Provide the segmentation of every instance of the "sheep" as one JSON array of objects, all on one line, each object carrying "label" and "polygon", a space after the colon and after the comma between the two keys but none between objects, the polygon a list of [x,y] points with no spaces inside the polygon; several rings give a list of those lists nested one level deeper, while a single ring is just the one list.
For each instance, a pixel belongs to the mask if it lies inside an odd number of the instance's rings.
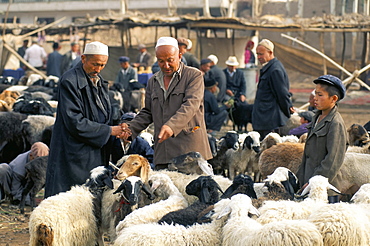
[{"label": "sheep", "polygon": [[243,127],[245,132],[247,132],[247,127],[248,123],[252,123],[252,118],[253,104],[242,103],[238,101],[235,101],[234,106],[234,107],[229,110],[229,117],[233,123],[233,131],[237,130],[239,132],[243,132]]},{"label": "sheep", "polygon": [[103,193],[102,200],[102,205],[101,212],[102,216],[101,231],[103,232],[107,232],[109,237],[112,241],[116,239],[116,227],[121,220],[123,220],[129,214],[136,209],[143,207],[150,203],[150,201],[144,200],[147,198],[152,201],[155,197],[154,194],[150,191],[146,184],[143,183],[140,177],[135,176],[131,176],[121,182],[117,181],[118,180],[113,180],[115,190],[107,190]]},{"label": "sheep", "polygon": [[[101,201],[101,195],[105,187],[113,188],[110,171],[101,166],[99,166],[90,171],[90,177],[83,186],[73,186],[69,191],[60,193],[43,200],[35,209],[31,214],[29,222],[30,241],[30,245],[94,245],[99,241],[99,245],[103,245],[102,237],[99,237],[99,229],[101,221],[100,211]],[[39,233],[42,229],[44,233]]]},{"label": "sheep", "polygon": [[[243,143],[243,147],[235,151],[231,149],[227,150],[225,154],[226,156],[226,163],[229,169],[228,175],[230,179],[234,179],[237,172],[244,173],[247,169],[250,162],[253,162],[253,158],[255,158],[256,153],[259,153],[260,149],[260,134],[257,132],[251,131],[253,132],[249,132]],[[250,167],[253,169],[255,168]]]},{"label": "sheep", "polygon": [[337,246],[352,245],[361,246],[370,245],[370,221],[368,216],[366,216],[369,210],[359,205],[344,203],[337,203],[335,204],[329,204],[320,207],[320,209],[315,211],[309,216],[308,221],[316,225],[323,238],[324,245]]},{"label": "sheep", "polygon": [[355,203],[359,203],[370,204],[370,183],[366,183],[368,184],[363,184],[356,193],[352,196],[351,201],[351,202]]},{"label": "sheep", "polygon": [[304,150],[304,144],[298,143],[294,143],[286,142],[284,143],[279,143],[273,146],[261,153],[258,163],[259,169],[261,173],[261,177],[264,178],[268,175],[272,173],[277,167],[286,167],[294,173],[298,171],[299,166],[301,163]]},{"label": "sheep", "polygon": [[151,148],[154,144],[154,138],[152,134],[148,132],[144,131],[143,131],[138,135],[141,137],[149,143],[149,144]]},{"label": "sheep", "polygon": [[347,152],[357,153],[370,154],[370,142],[368,143],[361,146],[362,147],[356,146],[349,146],[348,145]]},{"label": "sheep", "polygon": [[370,138],[368,133],[364,126],[357,124],[352,124],[347,130],[349,138],[349,144],[353,146],[357,146],[361,147],[366,144],[370,142]]},{"label": "sheep", "polygon": [[309,192],[308,198],[301,202],[289,201],[266,201],[263,206],[259,209],[261,216],[256,220],[262,224],[266,224],[275,221],[279,221],[285,219],[307,219],[310,214],[315,210],[328,203],[328,195],[327,190],[329,189],[333,190],[338,193],[341,192],[332,185],[328,183],[328,179],[320,175],[317,175],[311,178],[310,178],[308,186],[303,190],[302,195],[303,196]]},{"label": "sheep", "polygon": [[221,174],[225,176],[226,176],[226,172],[225,171],[227,168],[225,157],[225,154],[228,149],[232,148],[236,151],[239,147],[238,136],[237,132],[233,131],[228,131],[225,135],[219,139],[218,144],[219,147],[217,151],[217,155],[208,161],[212,166],[215,174]]},{"label": "sheep", "polygon": [[49,105],[45,99],[40,97],[34,98],[32,97],[31,93],[27,92],[21,96],[17,99],[13,106],[13,111],[23,113],[29,115],[43,115],[54,116],[55,109],[54,109]]},{"label": "sheep", "polygon": [[20,154],[25,152],[30,149],[30,145],[26,143],[22,133],[22,129],[21,125],[23,120],[27,118],[27,115],[14,112],[0,112],[0,163],[9,163]]},{"label": "sheep", "polygon": [[34,143],[42,140],[42,135],[45,128],[54,125],[55,121],[55,117],[43,115],[29,115],[26,119],[22,121],[22,132],[29,144],[31,145]]},{"label": "sheep", "polygon": [[222,199],[225,198],[229,198],[233,195],[241,191],[237,189],[241,186],[245,187],[244,192],[242,192],[252,198],[257,198],[256,191],[255,193],[254,187],[254,183],[251,177],[247,175],[242,174],[238,174],[234,179],[231,185],[226,189],[224,193],[221,197]]},{"label": "sheep", "polygon": [[[188,184],[193,180],[201,176],[197,174],[191,174],[187,175],[179,172],[163,170],[158,171],[154,171],[150,169],[150,165],[148,161],[144,157],[134,154],[124,158],[120,159],[117,164],[119,166],[123,162],[116,176],[118,180],[122,180],[129,176],[135,175],[141,177],[143,181],[148,179],[148,177],[156,173],[163,173],[168,175],[184,197],[185,197],[189,204],[192,204],[197,198],[193,196],[189,196],[185,191],[187,183]],[[213,177],[215,181],[219,184],[223,191],[231,185],[232,181],[222,176],[218,175],[214,175]]]},{"label": "sheep", "polygon": [[159,224],[163,223],[172,224],[179,224],[184,226],[188,226],[192,225],[196,223],[198,218],[198,214],[209,206],[214,204],[219,201],[219,195],[218,191],[221,189],[217,183],[209,176],[201,176],[189,183],[186,187],[186,193],[189,195],[193,195],[199,198],[199,201],[195,202],[188,207],[180,210],[171,212],[163,216],[158,222]]},{"label": "sheep", "polygon": [[207,161],[203,158],[199,152],[195,152],[193,151],[176,157],[172,159],[168,165],[168,170],[172,171],[176,171],[187,174],[200,174],[198,175],[205,173],[208,175],[213,175],[213,169],[211,165],[207,163]]},{"label": "sheep", "polygon": [[159,173],[152,175],[149,179],[149,184],[151,184],[151,189],[156,197],[156,199],[160,198],[165,199],[138,209],[129,214],[117,225],[116,229],[117,235],[125,228],[139,224],[151,223],[152,222],[157,222],[167,213],[185,208],[188,206],[188,203],[168,176],[168,175]]},{"label": "sheep", "polygon": [[290,130],[297,127],[301,125],[300,120],[300,116],[297,114],[293,114],[288,120],[285,125],[279,128],[280,135],[283,136],[288,135]]},{"label": "sheep", "polygon": [[222,229],[222,245],[228,246],[235,245],[264,245],[268,246],[272,245],[277,246],[296,245],[294,246],[305,245],[309,246],[314,245],[322,245],[322,236],[313,224],[303,220],[291,221],[287,220],[275,222],[266,225],[262,225],[248,216],[249,213],[259,215],[258,210],[252,206],[252,200],[246,195],[239,194],[232,197],[230,202],[219,215],[218,218],[222,218],[229,214],[229,218]]},{"label": "sheep", "polygon": [[278,143],[282,143],[282,137],[277,133],[272,132],[268,134],[267,134],[263,140],[261,142],[260,153]]},{"label": "sheep", "polygon": [[24,208],[27,195],[30,194],[31,210],[35,207],[36,204],[35,199],[36,194],[44,187],[46,178],[46,171],[48,159],[48,156],[41,156],[29,162],[25,165],[26,173],[26,178],[25,176],[26,184],[22,192],[22,195],[21,200],[19,206],[21,214],[24,214]]},{"label": "sheep", "polygon": [[299,142],[299,138],[297,136],[293,135],[285,135],[287,136],[282,136],[282,142],[286,142],[297,143]]},{"label": "sheep", "polygon": [[129,245],[144,246],[154,246],[158,245],[169,246],[175,245],[180,246],[185,246],[189,245],[198,246],[208,246],[221,245],[221,230],[227,218],[216,219],[218,215],[228,203],[230,199],[223,199],[214,205],[214,213],[212,216],[212,223],[198,224],[188,227],[180,225],[173,225],[152,223],[136,225],[131,227],[125,228],[117,238],[114,243],[115,246]]}]

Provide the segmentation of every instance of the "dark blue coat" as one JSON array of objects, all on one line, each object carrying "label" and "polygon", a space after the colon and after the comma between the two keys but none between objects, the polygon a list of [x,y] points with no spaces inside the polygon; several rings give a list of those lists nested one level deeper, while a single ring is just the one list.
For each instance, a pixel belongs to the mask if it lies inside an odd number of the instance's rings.
[{"label": "dark blue coat", "polygon": [[61,77],[61,67],[62,57],[63,57],[58,51],[54,51],[48,55],[47,64],[46,68],[47,76],[51,75],[56,76],[59,78]]},{"label": "dark blue coat", "polygon": [[290,108],[292,105],[290,98],[289,87],[289,82],[287,74],[281,62],[275,58],[268,62],[260,71],[260,76],[257,88],[252,115],[252,120],[253,130],[272,130],[285,125],[290,115]]},{"label": "dark blue coat", "polygon": [[243,71],[239,69],[236,69],[236,70],[232,77],[230,77],[230,76],[227,70],[229,70],[226,68],[223,70],[226,76],[226,89],[227,89],[231,90],[236,98],[239,98],[241,94],[245,96],[246,90],[246,83]]},{"label": "dark blue coat", "polygon": [[219,102],[223,102],[226,94],[226,76],[224,72],[216,65],[215,65],[213,66],[212,66],[209,72],[211,75],[218,83],[219,90],[220,90],[217,96],[217,101]]},{"label": "dark blue coat", "polygon": [[125,155],[138,154],[146,158],[152,166],[153,164],[154,149],[150,146],[148,142],[139,136],[138,135],[131,143],[131,144],[126,153],[123,151],[120,139],[113,137],[114,138],[114,142],[112,148],[112,154],[111,152],[112,157],[111,159],[114,164],[116,164],[118,160],[119,160]]},{"label": "dark blue coat", "polygon": [[100,78],[102,82],[101,93],[101,101],[105,108],[107,113],[107,117],[102,119],[102,114],[99,109],[93,95],[91,82],[89,82],[80,62],[72,69],[63,74],[59,83],[58,101],[57,114],[52,136],[47,170],[45,190],[45,197],[51,196],[60,192],[69,190],[71,186],[78,184],[83,184],[89,176],[91,170],[96,167],[102,165],[108,165],[109,158],[108,143],[111,135],[111,107],[108,95],[108,82]]}]

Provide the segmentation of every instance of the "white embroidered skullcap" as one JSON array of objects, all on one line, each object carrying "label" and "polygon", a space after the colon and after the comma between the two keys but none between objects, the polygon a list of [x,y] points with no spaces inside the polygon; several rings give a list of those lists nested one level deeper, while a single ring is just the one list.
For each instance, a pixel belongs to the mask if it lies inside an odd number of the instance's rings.
[{"label": "white embroidered skullcap", "polygon": [[216,55],[212,54],[207,57],[207,58],[211,60],[215,65],[218,63],[218,59]]},{"label": "white embroidered skullcap", "polygon": [[155,45],[156,50],[159,46],[167,45],[170,45],[178,49],[178,42],[175,38],[171,37],[160,37],[157,42],[156,47]]},{"label": "white embroidered skullcap", "polygon": [[104,55],[109,56],[108,51],[108,46],[100,42],[96,41],[89,43],[85,46],[84,55]]},{"label": "white embroidered skullcap", "polygon": [[264,46],[265,48],[273,52],[274,48],[274,45],[270,40],[266,39],[262,39],[259,43],[258,45],[260,46]]},{"label": "white embroidered skullcap", "polygon": [[188,41],[189,45],[187,47],[188,50],[192,49],[192,42],[189,38]]}]

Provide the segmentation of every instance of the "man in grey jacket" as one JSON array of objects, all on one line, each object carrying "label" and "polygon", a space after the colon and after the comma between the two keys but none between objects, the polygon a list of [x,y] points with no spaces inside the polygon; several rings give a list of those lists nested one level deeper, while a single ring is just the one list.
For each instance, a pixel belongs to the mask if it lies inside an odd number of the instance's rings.
[{"label": "man in grey jacket", "polygon": [[[131,138],[135,138],[138,134],[152,123],[154,123],[154,137],[155,143],[154,164],[156,169],[166,168],[171,159],[177,156],[193,151],[199,152],[206,160],[212,158],[212,156],[208,142],[204,117],[204,107],[203,103],[204,91],[204,83],[202,73],[197,69],[186,66],[180,61],[181,57],[178,46],[177,40],[171,37],[162,37],[157,41],[156,48],[156,55],[159,66],[161,70],[150,78],[147,85],[145,99],[145,106],[133,120],[129,124],[129,128],[132,134]],[[128,131],[125,137],[128,137],[129,133]]]}]

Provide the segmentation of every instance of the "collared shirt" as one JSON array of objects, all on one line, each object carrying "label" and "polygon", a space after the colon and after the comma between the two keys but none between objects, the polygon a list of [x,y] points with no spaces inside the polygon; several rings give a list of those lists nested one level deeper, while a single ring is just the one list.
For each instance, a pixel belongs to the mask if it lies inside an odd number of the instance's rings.
[{"label": "collared shirt", "polygon": [[[91,83],[92,81],[93,89],[92,89],[96,102],[97,105],[100,110],[99,110],[104,116],[104,121],[108,116],[108,114],[106,109],[103,103],[102,104],[101,95],[101,88],[102,84],[100,78],[97,76],[98,77],[90,78]],[[103,120],[102,118],[101,121]]]},{"label": "collared shirt", "polygon": [[121,138],[120,140],[121,145],[124,155],[125,155],[127,154],[129,149],[131,145],[131,141],[125,143]]},{"label": "collared shirt", "polygon": [[45,51],[44,48],[43,48],[36,44],[34,44],[28,48],[25,53],[24,58],[27,61],[34,67],[38,68],[43,66],[44,59],[48,56],[47,55]]},{"label": "collared shirt", "polygon": [[142,63],[145,55],[146,55],[147,52],[146,51],[142,53],[141,54],[140,58],[139,63]]},{"label": "collared shirt", "polygon": [[230,77],[232,77],[235,73],[235,71],[231,72],[230,71],[228,68],[227,71]]},{"label": "collared shirt", "polygon": [[[164,82],[163,78],[164,76],[163,72],[160,70],[157,75],[156,77],[160,85],[160,86],[164,92],[164,99],[167,99],[168,95],[168,90],[165,89]],[[181,71],[181,66],[179,66],[179,69],[175,72],[174,73],[168,86],[168,88],[169,88],[172,82],[175,77],[175,75],[179,75]]]}]

